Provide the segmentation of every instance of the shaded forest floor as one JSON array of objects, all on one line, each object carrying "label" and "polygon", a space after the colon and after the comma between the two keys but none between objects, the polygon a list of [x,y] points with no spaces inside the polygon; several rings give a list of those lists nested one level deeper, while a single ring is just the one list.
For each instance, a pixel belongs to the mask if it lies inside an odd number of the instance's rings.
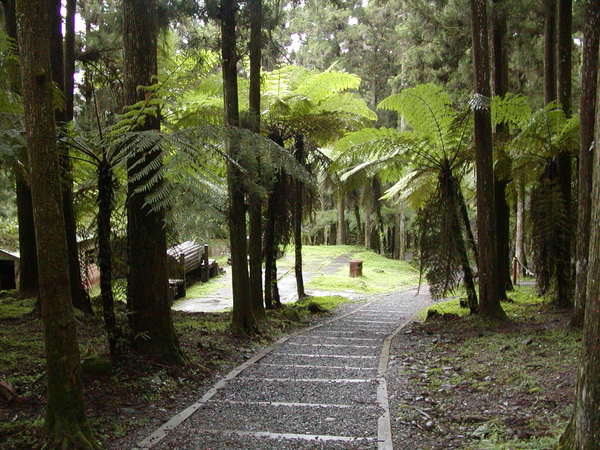
[{"label": "shaded forest floor", "polygon": [[568,313],[554,308],[534,295],[532,287],[523,287],[510,294],[515,303],[502,303],[512,322],[504,323],[486,322],[475,316],[458,316],[467,312],[459,308],[457,299],[431,307],[441,312],[423,323],[414,322],[394,340],[388,385],[395,443],[395,447],[422,449],[474,448],[489,449],[551,449],[569,420],[574,392],[575,377],[581,334],[567,328]]},{"label": "shaded forest floor", "polygon": [[[268,321],[261,334],[249,339],[232,335],[229,330],[230,313],[173,313],[175,327],[188,362],[185,367],[171,367],[130,352],[112,366],[107,358],[107,347],[100,314],[95,317],[87,317],[77,314],[79,340],[82,359],[82,379],[85,393],[86,413],[98,439],[106,445],[141,428],[155,428],[200,396],[214,383],[215,379],[250,357],[261,347],[269,344],[281,336],[316,319],[305,302],[269,312]],[[4,296],[0,301],[0,381],[8,384],[15,394],[10,400],[0,394],[0,449],[33,449],[42,447],[46,380],[44,371],[45,361],[41,320],[30,314],[34,304],[33,299],[20,299]],[[314,299],[324,308],[332,308],[346,300],[340,297],[322,297]],[[121,320],[125,320],[124,311],[120,311]]]}]

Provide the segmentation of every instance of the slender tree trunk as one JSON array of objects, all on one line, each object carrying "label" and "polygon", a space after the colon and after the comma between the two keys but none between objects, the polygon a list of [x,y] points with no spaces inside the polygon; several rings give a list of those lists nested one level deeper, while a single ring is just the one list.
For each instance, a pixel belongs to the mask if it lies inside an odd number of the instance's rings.
[{"label": "slender tree trunk", "polygon": [[[37,261],[33,206],[30,187],[22,172],[24,168],[19,167],[15,169],[16,188],[17,210],[19,229],[20,273],[19,274],[19,294],[23,297],[37,297],[38,293],[38,265]],[[30,167],[27,162],[24,167]],[[26,155],[23,155],[26,163]]]},{"label": "slender tree trunk", "polygon": [[273,278],[272,268],[276,256],[275,253],[275,225],[274,202],[274,193],[270,193],[267,202],[267,221],[265,225],[264,251],[265,257],[264,301],[266,309],[274,309],[273,298],[273,284],[277,282]]},{"label": "slender tree trunk", "polygon": [[[558,0],[558,43],[557,47],[558,57],[558,90],[557,95],[559,102],[567,116],[571,116],[572,64],[571,60],[572,50],[572,0]],[[572,298],[572,278],[573,270],[571,261],[573,230],[571,225],[572,221],[567,220],[568,227],[559,228],[557,260],[556,262],[557,304],[563,307],[569,307],[573,305]],[[563,215],[567,218],[572,217],[572,168],[570,151],[560,150],[558,157],[558,178],[564,209]]]},{"label": "slender tree trunk", "polygon": [[[19,265],[19,294],[23,297],[36,297],[38,293],[38,280],[36,247],[33,212],[33,207],[28,177],[29,165],[26,150],[19,152],[19,164],[15,165],[14,169],[18,225],[20,258]],[[3,0],[2,4],[4,8],[4,22],[6,34],[17,44],[15,52],[18,58],[18,42],[15,0]],[[14,94],[21,94],[21,80],[18,63],[14,63],[7,67],[9,87]]]},{"label": "slender tree trunk", "polygon": [[66,6],[65,29],[64,52],[64,78],[65,100],[65,116],[66,122],[72,121],[74,116],[74,85],[75,63],[75,27],[76,5],[76,0],[66,0]]},{"label": "slender tree trunk", "polygon": [[[254,316],[258,322],[265,320],[265,315],[262,280],[262,208],[263,200],[258,193],[251,193],[249,211],[249,278],[250,292]],[[250,130],[258,134],[260,133],[260,97],[261,89],[260,85],[261,69],[262,37],[262,0],[252,0],[247,3],[251,30],[249,46],[250,62],[250,77],[249,100],[250,117],[251,121]],[[260,157],[257,152],[255,160],[256,173],[255,178],[260,180]]]},{"label": "slender tree trunk", "polygon": [[461,265],[463,272],[463,279],[467,295],[468,304],[471,314],[477,313],[479,309],[477,296],[475,288],[473,272],[470,264],[463,234],[460,224],[460,219],[459,194],[460,188],[457,181],[451,173],[447,173],[447,181],[441,184],[449,191],[444,196],[451,202],[452,220],[452,233],[456,241],[457,248],[460,255]]},{"label": "slender tree trunk", "polygon": [[513,291],[510,272],[510,229],[509,225],[510,221],[510,209],[506,200],[507,181],[498,179],[498,177],[495,177],[495,195],[496,205],[495,203],[496,214],[498,265],[498,270],[500,277],[498,281],[498,295],[501,300],[507,300],[507,291]]},{"label": "slender tree trunk", "polygon": [[[556,100],[557,91],[556,84],[557,65],[556,60],[556,11],[557,5],[556,0],[545,0],[544,4],[545,8],[544,43],[544,103],[548,104]],[[554,259],[552,255],[552,246],[549,239],[540,239],[535,249],[535,268],[537,289],[539,295],[545,295],[549,288],[554,267]],[[537,185],[531,193],[532,213],[537,209],[537,201],[544,195],[548,188],[556,177],[555,162],[549,159]],[[534,238],[539,234],[537,230],[541,229],[538,214],[532,214]]]},{"label": "slender tree trunk", "polygon": [[479,254],[477,244],[474,237],[470,220],[469,221],[468,211],[465,199],[461,189],[459,186],[458,193],[458,198],[460,214],[462,222],[464,228],[466,233],[466,237],[472,252],[475,260],[475,264],[478,266],[479,262]]},{"label": "slender tree trunk", "polygon": [[[591,198],[590,235],[588,254],[589,261],[587,283],[586,289],[587,293],[583,334],[583,349],[580,358],[576,390],[575,406],[571,421],[560,441],[558,449],[597,449],[600,441],[600,388],[600,326],[600,271],[600,124],[600,115],[597,122]],[[600,88],[597,94],[600,99]]]},{"label": "slender tree trunk", "polygon": [[[506,197],[506,189],[510,179],[510,173],[502,173],[496,170],[494,174],[495,190],[495,202],[496,215],[498,272],[499,276],[498,285],[498,295],[501,300],[507,300],[507,290],[513,290],[510,274],[510,261],[509,257],[510,239],[509,227],[510,219],[510,211]],[[504,0],[494,0],[492,14],[492,42],[493,76],[493,94],[504,98],[508,89],[508,64],[507,51],[505,43],[507,26]],[[498,124],[496,128],[494,141],[498,149],[497,156],[509,159],[505,152],[500,150],[508,137],[507,127],[503,124]]]},{"label": "slender tree trunk", "polygon": [[[517,188],[517,200],[516,225],[515,248],[515,255],[519,264],[524,266],[526,264],[525,257],[525,234],[524,230],[525,226],[525,184],[523,180],[519,178]],[[520,266],[520,271],[522,275],[525,275],[525,268]]]},{"label": "slender tree trunk", "polygon": [[364,230],[364,247],[370,250],[372,245],[371,240],[371,221],[370,212],[368,209],[365,211]]},{"label": "slender tree trunk", "polygon": [[281,300],[279,291],[278,286],[277,261],[276,256],[272,259],[271,272],[272,282],[272,286],[273,308],[277,308],[281,307]]},{"label": "slender tree trunk", "polygon": [[[72,167],[67,146],[63,144],[59,146],[60,159],[62,170],[63,211],[65,216],[66,236],[68,248],[71,291],[73,306],[89,314],[93,313],[89,296],[84,287],[81,276],[81,269],[76,232],[76,222],[73,201],[73,190]],[[62,24],[61,5],[61,0],[47,0],[47,5],[50,10],[51,26],[51,56],[53,80],[64,94],[66,99],[74,95],[65,90],[64,44],[61,28]],[[70,119],[67,115],[65,109],[56,109],[55,114],[58,136],[64,135],[66,123]],[[74,40],[70,43],[74,44]]]},{"label": "slender tree trunk", "polygon": [[[298,299],[300,300],[306,297],[304,286],[302,260],[302,219],[304,207],[303,202],[303,183],[299,180],[294,180],[294,190],[295,202],[293,213],[293,222],[295,250],[295,275],[297,287],[297,291]],[[304,166],[305,162],[304,138],[299,134],[296,138],[296,144],[295,155],[296,159],[300,165]]]},{"label": "slender tree trunk", "polygon": [[[493,147],[490,108],[488,104],[474,110],[477,184],[477,223],[479,247],[479,289],[480,311],[483,316],[504,319],[506,316],[500,304],[497,285],[498,275],[495,240],[496,233],[493,161],[492,152]],[[476,82],[476,92],[481,98],[482,103],[488,103],[491,98],[486,4],[485,0],[471,0],[474,67],[474,75]]]},{"label": "slender tree trunk", "polygon": [[556,15],[557,7],[556,0],[545,0],[544,33],[544,91],[545,105],[555,100],[557,91],[556,84],[556,75],[557,71],[556,58]]},{"label": "slender tree trunk", "polygon": [[347,240],[346,235],[345,206],[345,193],[342,187],[338,187],[337,196],[337,202],[338,218],[336,240],[336,245],[345,245]]},{"label": "slender tree trunk", "polygon": [[75,322],[70,298],[68,257],[62,200],[53,108],[53,93],[50,56],[50,15],[46,0],[18,0],[16,4],[19,21],[19,37],[21,70],[29,160],[31,167],[35,230],[38,244],[39,283],[46,354],[46,371],[48,383],[46,415],[45,423],[48,435],[48,448],[95,448],[91,430],[86,421],[82,389],[80,379],[80,361]]},{"label": "slender tree trunk", "polygon": [[579,158],[577,231],[575,309],[571,324],[578,327],[582,326],[583,322],[586,300],[586,290],[588,270],[588,257],[593,161],[594,120],[596,112],[596,95],[598,72],[598,61],[600,34],[600,3],[596,0],[586,0],[584,4],[584,16],[586,20],[584,26],[584,38],[581,73],[582,85],[582,91],[580,107],[580,143]]},{"label": "slender tree trunk", "polygon": [[100,287],[103,309],[103,317],[108,340],[110,353],[112,357],[117,356],[117,336],[116,320],[114,310],[114,301],[112,287],[112,251],[110,239],[111,237],[111,218],[114,194],[113,189],[113,173],[109,162],[103,159],[98,167],[98,217],[97,221],[98,255],[100,274]]},{"label": "slender tree trunk", "polygon": [[[256,332],[256,325],[250,293],[248,261],[245,197],[243,175],[236,165],[228,161],[227,168],[227,174],[229,198],[229,211],[228,215],[232,266],[233,308],[231,328],[237,333],[246,334]],[[239,127],[238,88],[237,75],[236,36],[236,8],[237,2],[233,0],[221,0],[221,7],[222,66],[224,89],[225,124],[230,127]],[[227,152],[233,160],[244,166],[244,161],[241,161],[241,152],[239,139],[232,135],[226,139]]]},{"label": "slender tree trunk", "polygon": [[[139,351],[158,356],[165,362],[182,363],[182,356],[173,325],[168,291],[167,250],[164,216],[164,211],[151,209],[145,202],[146,194],[138,191],[140,185],[148,184],[155,174],[153,171],[141,179],[133,181],[140,169],[139,161],[141,157],[148,163],[157,163],[158,168],[162,164],[158,150],[151,149],[143,154],[133,154],[128,160],[128,200],[127,204],[128,226],[127,230],[129,271],[128,278],[127,304],[130,325],[136,337],[135,345]],[[156,0],[123,0],[124,69],[124,88],[126,103],[132,105],[146,98],[147,93],[137,87],[152,85],[157,72],[157,43],[158,23],[157,4]],[[137,130],[157,130],[161,127],[158,115],[145,117],[145,124]],[[159,189],[162,180],[149,187],[149,194]]]},{"label": "slender tree trunk", "polygon": [[361,220],[360,211],[358,204],[355,203],[353,210],[357,226],[357,244],[360,240],[360,237],[363,233],[363,229]]}]

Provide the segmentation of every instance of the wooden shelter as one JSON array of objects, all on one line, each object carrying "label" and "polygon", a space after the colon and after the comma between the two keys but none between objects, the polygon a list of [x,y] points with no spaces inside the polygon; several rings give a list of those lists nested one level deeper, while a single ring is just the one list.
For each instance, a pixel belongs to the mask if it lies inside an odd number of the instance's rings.
[{"label": "wooden shelter", "polygon": [[11,252],[7,250],[0,249],[0,290],[9,290],[16,289],[18,284],[19,267],[20,257],[19,252]]},{"label": "wooden shelter", "polygon": [[185,290],[188,278],[191,276],[197,276],[202,282],[206,282],[211,278],[218,275],[218,265],[215,260],[209,258],[209,248],[208,244],[202,245],[194,241],[185,241],[167,250],[169,271],[169,283],[174,298],[179,298],[185,296]]}]

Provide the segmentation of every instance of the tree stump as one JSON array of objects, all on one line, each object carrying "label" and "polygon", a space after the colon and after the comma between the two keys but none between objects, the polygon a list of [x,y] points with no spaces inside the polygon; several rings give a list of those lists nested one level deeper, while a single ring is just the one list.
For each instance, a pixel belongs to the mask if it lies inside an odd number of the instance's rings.
[{"label": "tree stump", "polygon": [[350,261],[349,270],[349,276],[352,277],[361,277],[362,275],[362,269],[363,261],[361,260],[352,260]]}]

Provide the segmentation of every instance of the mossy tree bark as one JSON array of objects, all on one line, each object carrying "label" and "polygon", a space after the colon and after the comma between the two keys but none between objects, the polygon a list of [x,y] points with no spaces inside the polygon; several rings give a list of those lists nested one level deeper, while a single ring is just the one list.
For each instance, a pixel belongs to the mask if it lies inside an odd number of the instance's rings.
[{"label": "mossy tree bark", "polygon": [[584,36],[582,66],[581,70],[582,90],[580,105],[580,147],[579,154],[578,199],[576,258],[575,310],[571,324],[578,327],[582,326],[585,311],[588,264],[589,232],[591,208],[591,193],[592,187],[594,126],[596,110],[596,91],[597,87],[600,33],[600,2],[593,0],[586,0],[584,6],[584,16],[586,20],[584,26]]},{"label": "mossy tree bark", "polygon": [[[168,363],[182,363],[182,356],[173,325],[168,290],[167,252],[164,211],[150,208],[146,203],[146,194],[137,189],[142,185],[146,185],[155,177],[155,172],[150,172],[139,180],[132,181],[140,169],[139,158],[145,158],[146,164],[152,164],[162,157],[158,151],[151,149],[142,155],[134,154],[128,160],[128,199],[127,206],[128,226],[127,231],[129,271],[128,278],[127,304],[130,324],[135,336],[135,346],[141,352],[155,356]],[[157,47],[158,17],[156,0],[123,0],[124,75],[124,88],[126,104],[131,105],[144,100],[147,93],[138,87],[154,84],[157,71]],[[159,114],[155,116],[146,115],[144,125],[137,130],[158,130],[160,126]],[[161,187],[157,182],[148,187],[149,195]]]},{"label": "mossy tree bark", "polygon": [[[262,264],[263,258],[262,251],[263,247],[262,240],[262,214],[263,198],[257,193],[251,193],[249,211],[249,275],[250,293],[255,317],[258,322],[265,320],[265,314],[262,279]],[[256,133],[260,133],[261,56],[262,52],[262,0],[252,0],[247,3],[251,29],[249,45],[250,63],[250,86],[249,90],[250,130]],[[260,158],[257,153],[255,160],[255,178],[260,180]]]},{"label": "mossy tree bark", "polygon": [[[576,390],[575,409],[569,425],[561,438],[558,449],[597,449],[600,441],[600,410],[598,406],[600,402],[600,257],[600,118],[598,115],[596,132],[595,151],[593,165],[590,223],[590,236],[588,252],[587,299],[585,310],[583,337],[583,345],[578,372]],[[597,96],[600,98],[600,88]]]},{"label": "mossy tree bark", "polygon": [[39,283],[46,354],[48,383],[46,421],[49,448],[96,448],[91,432],[86,420],[80,376],[80,358],[76,332],[76,324],[71,303],[68,256],[62,200],[53,106],[53,90],[50,60],[50,13],[46,0],[18,0],[16,4],[19,23],[19,43],[29,161],[32,175],[32,194],[39,269]]},{"label": "mossy tree bark", "polygon": [[[229,199],[229,208],[228,215],[232,268],[233,307],[231,328],[236,332],[242,334],[252,333],[256,331],[256,320],[254,316],[250,293],[247,252],[245,193],[243,175],[238,167],[229,161],[227,165],[227,176]],[[225,125],[231,127],[239,127],[238,87],[237,78],[236,31],[236,8],[237,2],[233,0],[222,0],[220,4],[221,22],[221,35],[222,69],[224,89]],[[243,166],[239,137],[231,135],[226,138],[226,146],[229,157]]]},{"label": "mossy tree bark", "polygon": [[[14,168],[18,225],[20,260],[19,287],[18,285],[19,295],[23,297],[36,297],[38,293],[38,277],[35,232],[34,228],[33,207],[29,182],[29,165],[26,150],[19,151],[19,160],[20,164],[16,164]],[[18,42],[15,0],[2,0],[4,12],[4,23],[6,33],[17,45],[15,50],[18,54]],[[8,67],[9,85],[11,91],[17,94],[21,94],[21,82],[18,64],[14,63]]]},{"label": "mossy tree bark", "polygon": [[493,146],[489,101],[491,96],[490,79],[489,51],[486,4],[486,0],[471,0],[472,22],[472,32],[475,86],[476,93],[480,98],[481,106],[474,111],[474,122],[476,157],[477,187],[477,224],[479,248],[479,290],[480,312],[483,316],[500,319],[507,319],[500,304],[497,285],[499,277],[497,268],[496,245],[496,233],[493,158],[492,150]]}]

